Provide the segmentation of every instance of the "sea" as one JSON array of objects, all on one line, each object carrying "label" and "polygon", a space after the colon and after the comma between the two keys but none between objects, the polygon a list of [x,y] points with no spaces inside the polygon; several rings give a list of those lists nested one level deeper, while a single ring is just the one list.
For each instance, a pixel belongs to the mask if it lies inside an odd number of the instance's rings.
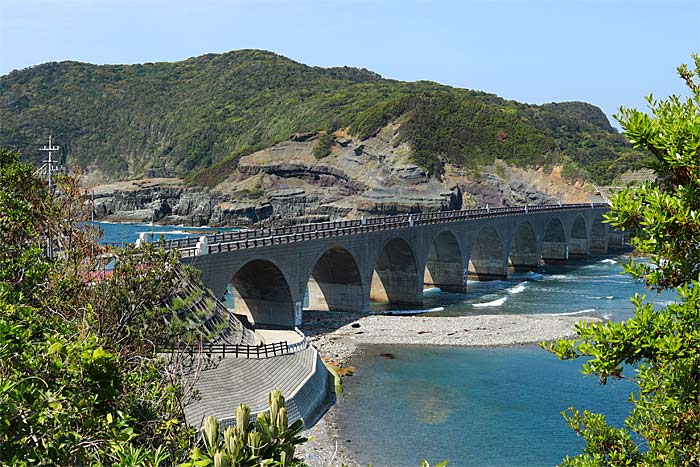
[{"label": "sea", "polygon": [[[621,428],[631,408],[629,397],[637,387],[627,380],[610,381],[602,386],[596,376],[584,376],[581,371],[583,360],[561,361],[535,344],[494,348],[419,347],[415,346],[365,346],[353,362],[354,376],[344,379],[344,396],[339,398],[335,412],[344,447],[360,465],[387,466],[417,466],[425,458],[432,464],[449,459],[449,466],[482,467],[544,467],[558,465],[565,456],[581,453],[585,443],[567,425],[561,413],[571,407],[605,414],[611,424]],[[667,306],[677,298],[670,291],[658,294],[623,273],[623,266],[630,258],[623,256],[607,256],[544,266],[536,272],[513,273],[508,280],[468,283],[467,294],[444,293],[437,289],[425,290],[424,309],[438,309],[424,316],[455,316],[481,314],[519,314],[540,313],[556,315],[600,316],[617,321],[632,317],[634,309],[629,298],[638,292],[657,308]]]},{"label": "sea", "polygon": [[[580,453],[585,443],[567,425],[561,413],[569,407],[603,413],[611,424],[622,427],[632,405],[627,401],[636,388],[629,380],[611,381],[602,386],[596,376],[584,376],[581,371],[582,360],[561,361],[535,344],[494,348],[467,348],[375,345],[363,347],[353,362],[354,374],[343,379],[344,395],[338,398],[334,411],[344,447],[360,465],[396,467],[417,466],[426,458],[431,465],[449,459],[448,466],[481,467],[533,467],[558,465],[565,456]],[[634,312],[629,298],[638,292],[656,307],[666,306],[676,298],[672,292],[657,294],[623,274],[623,264],[629,260],[624,256],[606,256],[541,267],[537,272],[515,272],[506,280],[468,283],[467,294],[444,293],[438,289],[426,289],[423,308],[432,310],[426,316],[456,316],[480,314],[512,314],[593,315],[619,321],[629,318]],[[141,232],[151,233],[151,224],[119,224],[97,223],[104,231],[104,241],[135,241]],[[152,230],[169,238],[226,229],[156,226]],[[373,310],[381,313],[384,309],[377,304]]]}]

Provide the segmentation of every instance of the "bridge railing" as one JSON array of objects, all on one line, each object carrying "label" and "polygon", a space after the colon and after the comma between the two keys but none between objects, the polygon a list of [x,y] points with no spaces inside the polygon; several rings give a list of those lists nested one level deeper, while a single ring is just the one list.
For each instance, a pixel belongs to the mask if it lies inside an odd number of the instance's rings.
[{"label": "bridge railing", "polygon": [[[314,224],[274,229],[261,229],[257,231],[249,231],[249,235],[229,236],[224,236],[225,241],[208,245],[208,253],[219,253],[260,247],[293,243],[302,241],[327,238],[403,228],[417,226],[451,222],[467,219],[492,218],[516,215],[527,213],[549,211],[559,211],[595,207],[600,208],[609,206],[603,203],[582,204],[523,207],[508,207],[488,209],[480,209],[411,214],[378,217],[367,219],[364,224],[360,221],[346,221],[331,223]],[[182,249],[182,256],[186,257],[196,255],[195,248]],[[337,228],[329,228],[334,223]],[[318,229],[313,228],[320,225]]]},{"label": "bridge railing", "polygon": [[267,358],[295,353],[300,348],[299,343],[289,345],[287,341],[282,341],[269,344],[262,344],[254,346],[250,345],[232,344],[205,344],[199,349],[187,348],[188,351],[208,354],[219,355],[222,357],[227,357],[254,359],[260,359]]},{"label": "bridge railing", "polygon": [[[541,205],[537,206],[486,208],[452,211],[441,211],[425,213],[404,214],[389,216],[382,216],[360,219],[320,222],[290,226],[220,233],[206,236],[210,252],[233,251],[243,249],[315,239],[392,229],[472,219],[496,217],[546,211],[562,211],[575,209],[609,207],[604,203],[578,203],[561,205]],[[196,236],[166,241],[166,248],[180,250],[183,257],[193,256],[197,254],[196,248],[200,238]]]}]

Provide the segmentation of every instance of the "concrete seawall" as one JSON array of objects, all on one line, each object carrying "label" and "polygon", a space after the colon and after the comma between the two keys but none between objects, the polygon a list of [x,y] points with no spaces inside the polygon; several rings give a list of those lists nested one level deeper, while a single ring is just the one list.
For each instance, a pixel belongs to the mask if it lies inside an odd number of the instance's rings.
[{"label": "concrete seawall", "polygon": [[207,415],[219,418],[223,426],[235,425],[235,413],[239,404],[247,404],[254,416],[269,409],[268,396],[273,389],[279,389],[285,397],[290,422],[302,417],[307,427],[313,426],[333,402],[329,373],[313,346],[309,345],[296,353],[261,359],[253,359],[213,356],[214,361],[218,361],[215,367],[202,371],[195,385],[201,398],[185,408],[187,423],[199,427]]}]

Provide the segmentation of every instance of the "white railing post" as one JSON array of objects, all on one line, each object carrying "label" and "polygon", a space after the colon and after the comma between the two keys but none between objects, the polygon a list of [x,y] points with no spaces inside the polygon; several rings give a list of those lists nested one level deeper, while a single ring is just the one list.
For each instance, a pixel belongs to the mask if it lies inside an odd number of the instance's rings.
[{"label": "white railing post", "polygon": [[141,232],[143,233],[140,233],[138,238],[135,243],[135,246],[138,248],[142,246],[143,244],[147,243],[147,233],[145,232]]},{"label": "white railing post", "polygon": [[198,256],[205,255],[209,254],[208,241],[206,235],[203,235],[199,237],[199,241],[197,243],[195,247],[195,255]]}]

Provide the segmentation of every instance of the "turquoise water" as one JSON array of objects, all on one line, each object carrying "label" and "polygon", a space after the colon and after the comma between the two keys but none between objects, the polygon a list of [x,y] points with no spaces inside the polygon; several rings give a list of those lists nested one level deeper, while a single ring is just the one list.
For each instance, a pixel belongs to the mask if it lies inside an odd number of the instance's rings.
[{"label": "turquoise water", "polygon": [[[584,444],[565,424],[560,412],[570,406],[603,412],[610,415],[609,420],[619,426],[630,409],[626,399],[633,387],[629,382],[623,381],[601,387],[593,377],[584,378],[578,373],[579,363],[560,361],[536,347],[481,349],[382,347],[365,347],[365,356],[358,361],[355,376],[344,379],[345,396],[337,403],[337,418],[345,447],[361,465],[370,463],[374,466],[418,466],[424,457],[432,464],[449,458],[451,466],[554,466],[568,453],[579,453]],[[383,352],[393,353],[394,359],[378,357]]]},{"label": "turquoise water", "polygon": [[[648,300],[658,306],[668,305],[674,297],[671,293],[658,294],[649,291],[626,275],[622,275],[622,265],[629,260],[625,257],[607,257],[587,260],[573,260],[564,264],[543,266],[538,272],[513,272],[507,280],[491,281],[468,281],[467,294],[442,293],[439,289],[429,289],[424,292],[424,309],[445,308],[441,311],[429,313],[425,316],[453,316],[483,314],[563,313],[565,314],[598,315],[614,319],[625,319],[631,316],[632,307],[628,299],[636,292],[647,295]],[[376,312],[391,307],[380,304],[372,304]]]},{"label": "turquoise water", "polygon": [[[497,467],[554,466],[566,455],[580,453],[584,443],[566,425],[559,412],[571,406],[604,413],[613,424],[620,426],[631,408],[627,400],[634,387],[630,382],[620,381],[601,386],[596,378],[580,375],[581,361],[561,361],[534,345],[489,349],[368,346],[353,363],[357,369],[354,376],[344,379],[345,396],[337,404],[337,417],[345,446],[360,463],[370,463],[374,466],[417,466],[423,457],[434,463],[448,458],[451,466]],[[602,315],[617,321],[631,316],[633,308],[628,299],[636,292],[646,293],[648,300],[658,306],[666,305],[675,297],[670,292],[658,295],[620,273],[626,257],[595,259],[545,267],[536,273],[517,273],[505,281],[468,283],[469,294],[446,294],[438,290],[426,291],[425,308],[444,307],[443,311],[427,314],[451,316],[491,313],[549,313]],[[394,354],[394,360],[381,357],[386,353]]]},{"label": "turquoise water", "polygon": [[153,233],[153,240],[158,240],[162,234],[168,239],[174,239],[192,236],[239,230],[234,228],[185,227],[181,226],[172,226],[152,225],[149,223],[121,223],[95,222],[94,224],[103,230],[103,237],[100,242],[129,243],[134,243],[138,238],[141,233],[147,233],[151,242],[151,233]]}]

